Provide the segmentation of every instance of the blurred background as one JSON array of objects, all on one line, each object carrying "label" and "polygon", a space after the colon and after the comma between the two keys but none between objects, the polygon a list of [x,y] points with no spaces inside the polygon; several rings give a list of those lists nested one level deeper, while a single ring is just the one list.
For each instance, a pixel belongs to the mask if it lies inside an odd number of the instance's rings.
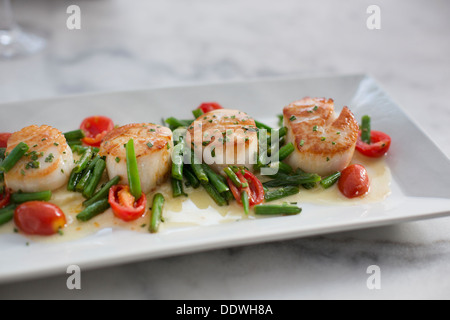
[{"label": "blurred background", "polygon": [[[450,4],[444,0],[420,1],[374,1],[347,0],[341,4],[331,0],[306,1],[292,0],[271,1],[267,0],[188,0],[88,0],[82,1],[68,0],[13,0],[12,5],[17,23],[47,38],[47,45],[43,51],[28,58],[0,61],[0,102],[4,102],[104,91],[125,90],[196,83],[251,79],[278,76],[305,76],[358,73],[368,73],[374,76],[399,103],[407,108],[409,113],[426,127],[433,128],[446,125],[429,115],[430,108],[450,116],[450,109],[443,106],[443,94],[449,87],[450,68],[449,25]],[[81,10],[81,30],[69,30],[65,24],[71,15],[65,12],[70,5],[78,5]],[[368,30],[366,23],[370,15],[366,11],[371,4],[380,6],[381,30]],[[450,137],[435,136],[430,132],[434,140],[443,146],[449,145]],[[427,96],[416,96],[423,91]]]},{"label": "blurred background", "polygon": [[[365,73],[372,75],[449,157],[450,142],[448,94],[450,87],[450,2],[443,0],[420,1],[354,0],[339,1],[329,0],[308,1],[290,0],[127,0],[12,0],[12,6],[16,20],[23,28],[41,36],[46,40],[46,47],[36,54],[20,58],[0,60],[0,103],[90,93],[203,83],[278,77],[302,77]],[[310,255],[310,259],[298,261],[300,268],[316,269],[319,264],[322,272],[302,274],[301,278],[308,278],[318,297],[333,297],[339,291],[326,291],[323,274],[329,275],[328,281],[343,283],[338,274],[352,276],[352,252],[338,245],[337,239],[351,239],[350,246],[380,259],[383,253],[408,270],[408,277],[426,281],[428,275],[421,272],[422,257],[427,253],[423,246],[432,246],[429,250],[449,263],[450,244],[445,227],[450,224],[449,219],[440,219],[330,236],[291,241],[286,244]],[[220,291],[208,267],[223,269],[218,261],[226,261],[235,272],[240,264],[248,266],[249,262],[240,250],[236,260],[224,258],[230,252],[221,250],[215,252],[151,262],[152,266],[161,268],[176,273],[182,270],[181,264],[204,262],[203,273],[190,274],[194,286],[186,286],[184,291],[172,283],[172,293],[163,290],[159,297],[182,297],[201,298],[203,293],[211,293],[210,297],[229,298],[234,290]],[[270,244],[267,249],[259,246],[242,249],[250,257],[262,256],[268,259],[275,251],[282,258],[289,259],[289,250],[279,244]],[[272,263],[265,269],[256,269],[256,274],[247,284],[249,297],[274,297],[260,292],[257,281],[276,272]],[[9,297],[22,297],[26,290],[31,296],[44,282],[37,281],[16,286],[0,288],[0,292],[10,292]],[[71,4],[81,8],[81,30],[69,30],[65,24],[70,16],[66,11]],[[380,6],[381,30],[371,30],[367,27],[368,7],[374,4]],[[443,287],[437,277],[432,288],[423,295],[449,296],[450,282]],[[93,291],[84,293],[99,297],[115,297],[106,284],[99,282]],[[404,286],[381,297],[409,296]],[[226,271],[223,280],[231,286],[241,281]],[[307,292],[289,288],[290,297],[309,297]],[[284,277],[278,284],[280,292],[290,283]],[[406,260],[395,261],[395,255],[398,251],[407,256]],[[145,269],[142,263],[129,268]],[[298,269],[283,270],[297,274]],[[92,280],[100,274],[92,272]],[[63,295],[70,297],[62,288]],[[113,268],[109,272],[120,272]],[[410,283],[405,279],[403,285]]]}]

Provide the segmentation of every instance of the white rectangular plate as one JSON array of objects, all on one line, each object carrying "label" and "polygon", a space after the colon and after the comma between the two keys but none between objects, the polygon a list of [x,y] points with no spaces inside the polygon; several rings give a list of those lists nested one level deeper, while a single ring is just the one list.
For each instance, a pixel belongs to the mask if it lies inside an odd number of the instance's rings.
[{"label": "white rectangular plate", "polygon": [[19,234],[4,234],[0,236],[0,282],[4,282],[65,272],[69,265],[75,264],[85,269],[197,251],[286,239],[391,224],[400,222],[448,215],[450,211],[450,185],[444,177],[450,176],[450,161],[435,145],[404,113],[370,77],[363,75],[305,79],[284,79],[218,84],[77,96],[55,99],[5,104],[0,107],[9,117],[0,119],[0,131],[16,131],[29,124],[48,124],[65,131],[75,129],[84,117],[96,114],[108,115],[122,123],[145,122],[159,123],[162,117],[190,118],[193,107],[204,101],[217,101],[225,106],[245,111],[259,120],[275,119],[285,105],[304,96],[314,96],[334,98],[336,107],[349,106],[358,120],[363,114],[370,114],[377,122],[377,129],[391,133],[393,144],[387,161],[392,173],[392,194],[384,201],[370,204],[346,206],[323,206],[304,205],[302,215],[249,220],[206,226],[189,227],[165,231],[158,234],[149,234],[120,230],[104,229],[96,234],[82,239],[60,243],[48,243],[32,242],[26,246],[27,239]]}]

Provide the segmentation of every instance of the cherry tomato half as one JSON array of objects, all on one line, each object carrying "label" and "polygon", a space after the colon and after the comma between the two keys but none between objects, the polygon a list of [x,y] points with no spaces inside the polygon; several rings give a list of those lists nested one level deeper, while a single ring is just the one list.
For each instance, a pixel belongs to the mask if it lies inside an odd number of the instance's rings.
[{"label": "cherry tomato half", "polygon": [[353,198],[360,197],[365,195],[369,192],[370,188],[370,183],[369,179],[368,174],[364,166],[356,164],[349,166],[341,172],[341,176],[338,183],[338,187],[342,194],[348,198]]},{"label": "cherry tomato half", "polygon": [[53,235],[66,225],[66,218],[61,209],[57,206],[48,202],[40,201],[29,201],[31,202],[26,202],[18,206],[15,210],[14,217],[14,221],[17,227],[26,234],[35,235]]},{"label": "cherry tomato half", "polygon": [[135,201],[135,198],[131,195],[130,191],[129,186],[125,185],[116,185],[110,188],[108,201],[110,205],[115,216],[125,221],[132,221],[137,219],[145,213],[147,201],[145,194],[143,193],[138,201]]},{"label": "cherry tomato half", "polygon": [[114,125],[113,121],[109,118],[104,116],[92,116],[83,120],[79,128],[84,132],[85,136],[82,141],[87,145],[95,147],[99,147],[104,136],[110,131],[114,129]]},{"label": "cherry tomato half", "polygon": [[6,148],[7,146],[7,142],[9,138],[12,134],[10,133],[0,133],[0,148]]},{"label": "cherry tomato half", "polygon": [[391,143],[391,137],[383,132],[371,130],[371,142],[369,145],[361,140],[361,132],[357,141],[356,150],[357,150],[364,155],[369,157],[376,158],[384,156],[388,151],[390,147]]},{"label": "cherry tomato half", "polygon": [[202,103],[197,109],[200,109],[204,112],[202,113],[207,113],[211,111],[219,109],[223,109],[223,107],[219,104],[216,102],[204,102],[206,103]]},{"label": "cherry tomato half", "polygon": [[237,202],[242,206],[241,193],[244,189],[249,196],[249,205],[252,206],[262,203],[264,200],[264,189],[262,184],[260,180],[250,172],[248,170],[244,170],[244,175],[240,170],[235,173],[243,183],[248,183],[248,188],[239,188],[233,184],[233,182],[227,177],[227,182],[232,193]]},{"label": "cherry tomato half", "polygon": [[0,194],[0,209],[8,205],[10,201],[11,193],[9,189],[7,188],[5,188],[3,192],[3,193]]}]

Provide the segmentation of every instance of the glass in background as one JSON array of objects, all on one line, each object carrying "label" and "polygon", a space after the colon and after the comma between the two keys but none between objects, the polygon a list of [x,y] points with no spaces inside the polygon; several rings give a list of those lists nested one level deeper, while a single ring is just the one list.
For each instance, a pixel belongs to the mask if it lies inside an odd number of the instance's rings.
[{"label": "glass in background", "polygon": [[26,32],[17,24],[14,18],[11,6],[11,0],[0,0],[0,59],[7,59],[31,55],[40,51],[45,47],[46,43],[45,39],[34,34]]}]

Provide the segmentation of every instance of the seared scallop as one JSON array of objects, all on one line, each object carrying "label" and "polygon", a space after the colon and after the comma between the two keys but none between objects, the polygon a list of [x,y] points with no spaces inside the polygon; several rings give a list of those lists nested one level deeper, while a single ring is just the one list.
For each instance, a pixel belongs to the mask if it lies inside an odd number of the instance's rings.
[{"label": "seared scallop", "polygon": [[60,131],[50,126],[44,125],[40,126],[32,125],[14,133],[9,138],[6,152],[9,153],[21,142],[26,143],[29,148],[28,152],[23,156],[9,172],[5,173],[5,182],[7,186],[15,192],[20,190],[24,192],[37,192],[57,189],[67,184],[71,172],[74,166],[73,155],[71,149],[68,145],[64,136]]},{"label": "seared scallop", "polygon": [[150,192],[167,178],[171,168],[171,153],[173,148],[172,137],[172,131],[168,128],[162,126],[149,123],[142,123],[140,124],[130,124],[120,127],[114,129],[103,138],[100,149],[100,155],[106,156],[107,171],[110,178],[117,176],[121,176],[121,183],[128,184],[126,156],[126,151],[124,145],[132,138],[134,143],[142,191],[146,193]]},{"label": "seared scallop", "polygon": [[204,114],[194,121],[188,129],[187,142],[193,146],[197,159],[201,159],[219,173],[223,174],[223,168],[229,165],[245,166],[251,170],[256,162],[256,158],[258,150],[258,143],[257,130],[254,119],[244,112],[238,110],[218,109]]},{"label": "seared scallop", "polygon": [[293,168],[300,168],[307,172],[316,173],[323,176],[342,170],[348,166],[352,159],[354,153],[359,131],[359,126],[352,113],[346,106],[338,116],[334,109],[334,102],[332,99],[318,98],[308,98],[296,101],[285,107],[283,111],[284,119],[284,125],[288,128],[287,141],[293,143],[295,147],[295,151],[288,157],[287,161]]}]

